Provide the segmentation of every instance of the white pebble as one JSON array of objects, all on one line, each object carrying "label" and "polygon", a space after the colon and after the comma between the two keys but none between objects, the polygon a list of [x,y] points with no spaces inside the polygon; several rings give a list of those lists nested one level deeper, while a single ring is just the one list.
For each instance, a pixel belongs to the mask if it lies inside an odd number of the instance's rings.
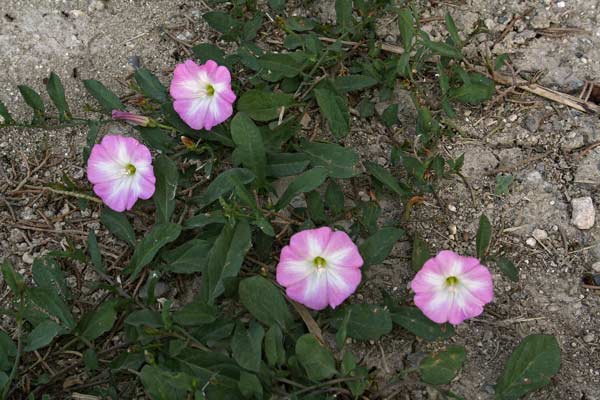
[{"label": "white pebble", "polygon": [[526,240],[526,244],[532,248],[536,246],[537,242],[534,237],[531,237]]},{"label": "white pebble", "polygon": [[588,196],[584,197],[572,199],[571,203],[572,209],[572,216],[571,223],[575,226],[580,229],[585,230],[589,229],[593,227],[595,222],[595,211],[592,199]]}]

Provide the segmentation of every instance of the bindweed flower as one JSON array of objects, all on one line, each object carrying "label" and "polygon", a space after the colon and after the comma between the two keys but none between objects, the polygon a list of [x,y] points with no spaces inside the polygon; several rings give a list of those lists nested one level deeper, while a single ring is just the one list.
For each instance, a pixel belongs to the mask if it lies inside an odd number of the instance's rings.
[{"label": "bindweed flower", "polygon": [[133,113],[116,110],[112,110],[112,120],[121,120],[135,126],[139,126],[146,127],[150,125],[150,118],[145,116],[138,115]]},{"label": "bindweed flower", "polygon": [[414,303],[428,318],[437,323],[449,322],[455,326],[467,319],[480,315],[483,311],[483,306],[493,300],[493,284],[491,275],[488,269],[480,263],[477,258],[461,256],[451,251],[446,250],[441,252],[436,256],[426,261],[411,283],[411,287],[415,294]]},{"label": "bindweed flower", "polygon": [[174,100],[173,107],[179,115],[191,128],[208,130],[228,119],[233,114],[233,106],[236,96],[231,88],[231,76],[229,70],[223,66],[218,66],[216,62],[209,60],[204,64],[198,65],[193,61],[189,60],[176,66],[170,88],[170,93]]},{"label": "bindweed flower", "polygon": [[305,230],[292,235],[289,244],[282,249],[276,272],[277,283],[285,287],[288,297],[314,310],[321,310],[329,306],[335,308],[350,296],[357,288],[361,280],[361,273],[360,269],[363,264],[363,260],[356,246],[345,232],[335,231],[328,227],[323,227],[316,229]]},{"label": "bindweed flower", "polygon": [[112,210],[120,212],[131,209],[138,198],[149,199],[155,192],[155,178],[152,163],[152,158],[148,148],[133,138],[116,135],[106,135],[100,143],[93,146],[90,154],[87,167],[87,175],[89,180],[93,185],[93,190],[104,202]]}]

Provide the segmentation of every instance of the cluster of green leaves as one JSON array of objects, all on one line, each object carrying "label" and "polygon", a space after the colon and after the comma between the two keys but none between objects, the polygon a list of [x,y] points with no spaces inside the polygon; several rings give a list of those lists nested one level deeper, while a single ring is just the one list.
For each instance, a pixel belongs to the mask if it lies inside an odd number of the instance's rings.
[{"label": "cluster of green leaves", "polygon": [[[108,273],[94,230],[89,231],[86,254],[76,248],[39,258],[33,265],[33,285],[29,285],[6,263],[1,270],[12,292],[13,305],[5,311],[17,321],[17,344],[5,333],[0,334],[0,385],[4,396],[18,389],[20,359],[45,346],[78,352],[87,371],[111,377],[110,383],[87,389],[90,394],[122,398],[132,395],[135,385],[119,386],[117,378],[139,380],[152,400],[265,398],[282,397],[316,399],[330,392],[357,398],[371,389],[372,375],[346,345],[348,337],[358,341],[376,340],[391,332],[395,325],[427,341],[445,340],[454,334],[453,326],[434,324],[417,309],[385,294],[382,304],[346,304],[335,310],[311,314],[301,306],[289,302],[272,278],[278,252],[293,232],[322,225],[344,229],[359,246],[366,267],[383,262],[405,233],[396,221],[381,222],[382,210],[376,200],[363,201],[347,194],[353,180],[369,177],[377,198],[388,192],[406,202],[407,215],[414,196],[435,191],[436,182],[459,172],[464,159],[446,159],[435,152],[437,142],[451,130],[424,101],[418,81],[431,72],[439,75],[442,112],[452,118],[452,102],[479,103],[491,97],[494,84],[479,74],[462,69],[461,39],[450,16],[446,18],[448,41],[435,43],[421,28],[414,9],[396,7],[390,1],[336,0],[336,25],[323,25],[310,18],[285,15],[285,0],[269,0],[270,15],[276,15],[276,29],[284,35],[280,52],[267,51],[256,45],[267,16],[253,1],[234,0],[227,11],[206,12],[204,19],[224,40],[238,43],[234,54],[226,54],[213,44],[201,44],[192,49],[200,63],[210,59],[241,73],[234,84],[238,98],[234,118],[208,132],[189,128],[177,115],[163,83],[147,69],[137,69],[131,83],[140,112],[159,122],[154,127],[135,127],[143,141],[159,154],[154,160],[156,190],[152,200],[141,203],[145,210],[154,210],[155,223],[141,234],[135,231],[128,215],[102,208],[101,223],[130,249],[128,261],[117,280]],[[416,137],[392,149],[390,169],[360,158],[353,148],[342,145],[351,128],[351,112],[365,119],[375,119],[374,101],[390,102],[379,121],[390,128],[399,123],[392,93],[400,80],[412,93],[417,112]],[[538,336],[526,339],[515,351],[497,385],[498,399],[515,398],[546,384],[557,368],[558,352],[550,338]],[[40,95],[24,85],[19,89],[34,115],[30,126],[88,124],[89,131],[83,157],[85,162],[106,118],[91,121],[72,117],[58,76],[51,74],[46,89],[58,112],[56,119],[46,111]],[[415,376],[424,385],[447,385],[459,372],[467,353],[461,346],[449,346],[421,361]],[[73,313],[63,267],[74,261],[94,270],[99,281],[91,283],[90,291],[104,290],[104,301]],[[178,299],[156,298],[156,286],[178,275],[201,274],[200,288],[192,302],[182,305]],[[377,17],[397,12],[404,52],[384,52],[373,34]],[[126,108],[120,98],[95,79],[83,83],[103,114]],[[328,130],[316,140],[305,136],[300,129],[307,116],[321,119]],[[476,243],[478,257],[483,260],[490,244],[491,226],[483,215]],[[431,253],[425,241],[414,238],[412,265],[417,272]],[[60,189],[79,198],[81,207],[89,207],[89,195],[68,178]],[[38,392],[50,386],[57,377],[40,374],[34,383]],[[0,125],[18,125],[0,102]],[[318,327],[335,332],[335,345],[325,344]],[[117,335],[128,348],[120,352],[108,346]],[[510,260],[497,258],[498,267],[512,275]],[[141,285],[142,289],[131,293],[125,289]],[[461,397],[441,389],[447,396]]]}]

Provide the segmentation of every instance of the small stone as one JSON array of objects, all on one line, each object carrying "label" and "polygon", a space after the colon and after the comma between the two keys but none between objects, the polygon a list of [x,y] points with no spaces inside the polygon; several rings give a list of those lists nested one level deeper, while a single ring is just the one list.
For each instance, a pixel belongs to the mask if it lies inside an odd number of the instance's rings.
[{"label": "small stone", "polygon": [[526,240],[526,244],[532,248],[536,246],[537,242],[535,238],[531,237]]},{"label": "small stone", "polygon": [[600,272],[600,261],[599,261],[592,264],[592,268],[594,272]]},{"label": "small stone", "polygon": [[564,8],[566,5],[565,1],[560,1],[556,3],[556,6],[559,8]]},{"label": "small stone", "polygon": [[596,336],[592,333],[588,333],[583,337],[583,341],[587,343],[590,343],[594,341],[595,337]]},{"label": "small stone", "polygon": [[27,264],[33,264],[34,260],[33,256],[29,253],[24,253],[22,257],[23,262],[24,262]]},{"label": "small stone", "polygon": [[534,238],[538,241],[542,241],[547,239],[548,237],[548,235],[546,231],[539,229],[535,229],[532,234],[533,238]]},{"label": "small stone", "polygon": [[448,207],[449,211],[454,212],[458,211],[457,210],[457,208],[453,205],[452,204],[448,205]]},{"label": "small stone", "polygon": [[74,18],[78,18],[84,15],[84,12],[81,10],[75,9],[68,12],[68,15]]},{"label": "small stone", "polygon": [[584,197],[572,199],[571,203],[572,207],[572,216],[571,223],[575,226],[580,229],[585,230],[589,229],[593,227],[595,222],[595,211],[592,199],[588,196]]},{"label": "small stone", "polygon": [[534,114],[535,115],[529,115],[525,118],[524,123],[525,128],[530,132],[533,133],[537,131],[539,129],[541,121],[538,115]]},{"label": "small stone", "polygon": [[515,122],[518,118],[519,117],[515,114],[513,114],[509,116],[508,119],[511,122]]},{"label": "small stone", "polygon": [[560,306],[556,305],[551,305],[548,307],[548,311],[551,312],[556,312],[560,310]]},{"label": "small stone", "polygon": [[105,6],[104,2],[100,0],[93,0],[89,3],[88,10],[91,11],[100,11],[104,10]]}]

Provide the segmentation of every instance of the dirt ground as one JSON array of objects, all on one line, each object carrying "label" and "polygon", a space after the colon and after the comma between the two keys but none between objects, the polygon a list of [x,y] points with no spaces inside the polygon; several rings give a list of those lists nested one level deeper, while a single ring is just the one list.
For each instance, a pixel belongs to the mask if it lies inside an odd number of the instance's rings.
[{"label": "dirt ground", "polygon": [[[600,400],[600,291],[581,288],[581,275],[587,272],[600,273],[600,224],[589,219],[600,199],[600,147],[600,119],[521,93],[510,93],[501,101],[482,107],[461,108],[457,122],[462,134],[442,144],[442,151],[455,156],[465,153],[464,173],[470,188],[460,180],[444,182],[440,195],[443,206],[432,198],[416,208],[406,230],[424,238],[434,250],[449,248],[465,254],[474,254],[476,223],[482,211],[488,215],[495,229],[494,249],[515,261],[520,271],[520,281],[512,283],[494,267],[495,299],[482,316],[460,326],[450,342],[466,345],[468,362],[449,388],[468,399],[493,399],[494,384],[513,348],[529,333],[555,334],[562,349],[562,370],[551,385],[526,398],[531,399]],[[165,0],[58,1],[46,0],[1,0],[0,5],[0,98],[16,116],[29,119],[29,112],[18,93],[17,84],[25,83],[43,92],[43,80],[52,70],[61,76],[74,114],[92,101],[85,93],[80,79],[97,78],[120,95],[127,91],[123,83],[137,61],[168,81],[169,69],[187,56],[165,31],[184,41],[214,41],[216,36],[199,18],[209,8],[201,1]],[[540,84],[578,95],[585,80],[600,80],[600,29],[598,22],[600,0],[534,1],[463,1],[420,3],[421,18],[441,16],[448,10],[470,39],[467,55],[489,48],[493,54],[509,53],[517,70],[531,78],[541,72]],[[0,257],[9,258],[20,271],[27,272],[34,257],[65,245],[65,234],[82,247],[88,227],[99,226],[96,213],[79,212],[73,200],[34,191],[9,194],[26,175],[30,185],[59,181],[64,172],[85,184],[81,156],[86,133],[78,128],[45,132],[4,129],[0,133]],[[353,120],[350,142],[364,158],[387,164],[393,136],[398,139],[414,130],[415,115],[408,96],[398,88],[400,126],[388,129],[376,121]],[[418,341],[398,328],[379,342],[355,345],[370,365],[377,366],[383,375],[417,364],[424,354],[440,345]],[[383,288],[402,301],[410,302],[410,243],[401,241],[383,265],[371,268],[357,298],[378,301]],[[332,1],[314,2],[295,7],[294,11],[326,20],[336,18]],[[391,15],[378,29],[381,40],[396,44],[400,40],[396,22]],[[399,220],[402,208],[393,198],[383,198],[384,220]],[[572,221],[574,199],[589,197],[594,204],[580,220]],[[495,195],[496,175],[501,172],[515,176],[507,195]],[[434,399],[432,392],[407,390],[398,394],[397,399]],[[438,21],[423,26],[434,37],[444,30]],[[116,254],[120,252],[102,231],[99,239]],[[43,159],[47,145],[51,156],[39,170],[34,169]],[[116,125],[103,128],[112,132],[125,129]],[[378,104],[377,110],[384,110],[387,104]]]}]

